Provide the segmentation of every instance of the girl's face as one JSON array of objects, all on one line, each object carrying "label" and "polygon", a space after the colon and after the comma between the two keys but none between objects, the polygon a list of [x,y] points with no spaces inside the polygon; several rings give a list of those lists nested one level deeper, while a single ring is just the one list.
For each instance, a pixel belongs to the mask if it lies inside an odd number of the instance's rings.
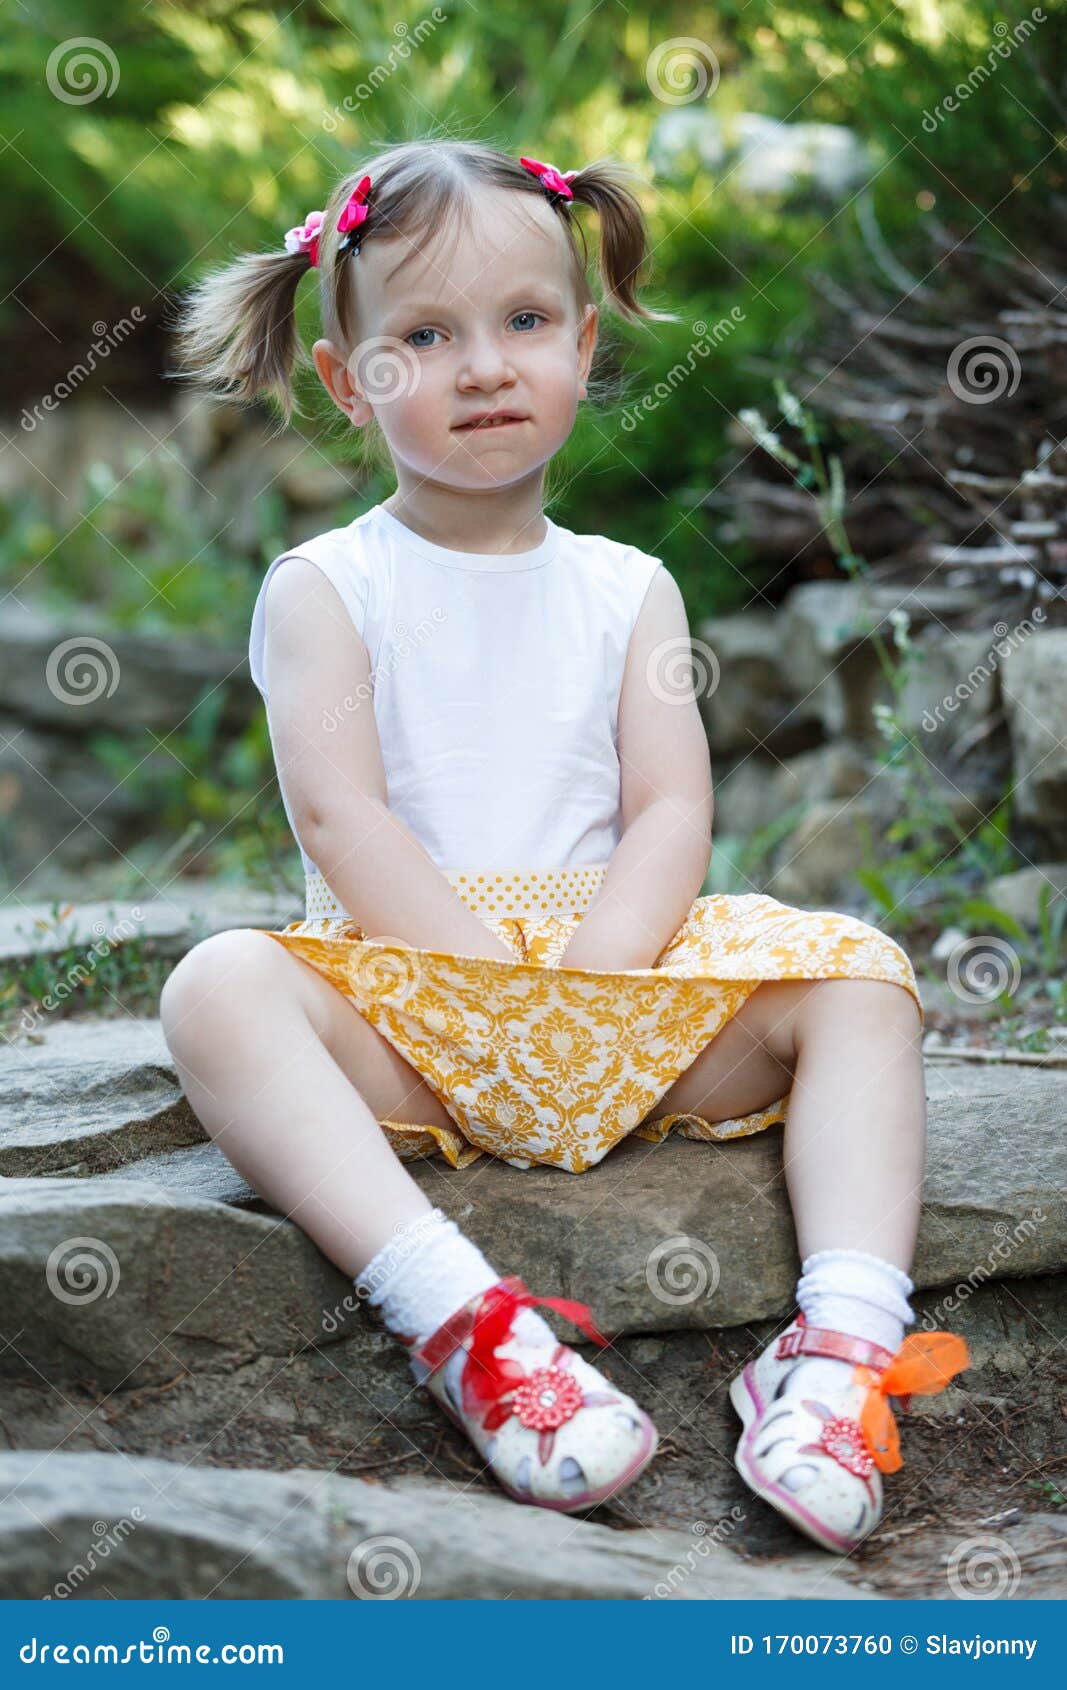
[{"label": "girl's face", "polygon": [[[549,202],[495,188],[481,193],[468,230],[453,227],[418,254],[399,238],[370,243],[349,263],[356,300],[356,320],[367,332],[343,362],[332,342],[316,343],[316,363],[332,395],[358,427],[376,416],[396,466],[451,488],[475,490],[508,485],[537,473],[568,439],[585,386],[596,340],[597,308],[588,306],[581,321],[569,277],[565,232]],[[476,427],[476,419],[488,413],[514,419]],[[390,278],[409,250],[415,254]]]}]

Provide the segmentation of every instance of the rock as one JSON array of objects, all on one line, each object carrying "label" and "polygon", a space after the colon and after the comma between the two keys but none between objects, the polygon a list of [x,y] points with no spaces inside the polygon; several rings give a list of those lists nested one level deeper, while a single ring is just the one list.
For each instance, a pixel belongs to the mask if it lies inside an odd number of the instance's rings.
[{"label": "rock", "polygon": [[[201,1198],[236,1207],[251,1208],[267,1213],[274,1212],[234,1168],[216,1143],[209,1141],[188,1149],[176,1149],[146,1156],[130,1165],[121,1166],[99,1175],[99,1179],[116,1182],[134,1181],[140,1184],[151,1184],[161,1193]],[[91,1170],[84,1166],[59,1169],[66,1176],[86,1177]]]},{"label": "rock", "polygon": [[[122,1382],[147,1384],[173,1375],[176,1368],[232,1367],[240,1355],[288,1356],[303,1344],[311,1309],[331,1310],[352,1294],[352,1285],[294,1224],[162,1189],[147,1180],[47,1179],[0,1179],[0,1278],[5,1286],[0,1370],[17,1373],[31,1365],[53,1380],[61,1373],[89,1373],[109,1389]],[[334,1341],[319,1325],[315,1341]]]},{"label": "rock", "polygon": [[834,800],[814,801],[807,809],[795,830],[783,843],[779,855],[785,860],[766,877],[765,891],[782,901],[810,908],[817,902],[832,901],[839,892],[847,893],[855,886],[857,873],[863,868],[876,865],[880,853],[881,817],[873,801],[856,797],[844,801]]},{"label": "rock", "polygon": [[989,901],[1024,926],[1037,928],[1040,920],[1040,903],[1046,887],[1049,893],[1048,912],[1050,920],[1057,915],[1057,907],[1067,896],[1067,862],[1045,862],[995,878],[988,885],[987,894]]},{"label": "rock", "polygon": [[871,711],[875,701],[892,702],[871,635],[876,626],[891,653],[895,647],[890,612],[903,609],[913,625],[971,610],[971,597],[965,590],[923,585],[912,590],[873,586],[857,581],[807,581],[793,588],[784,601],[776,621],[773,650],[779,655],[783,671],[794,693],[815,708],[827,736],[845,735],[858,741],[877,742],[879,733]]},{"label": "rock", "polygon": [[8,608],[0,641],[0,711],[15,715],[21,721],[80,736],[102,727],[128,734],[132,726],[166,735],[186,719],[192,704],[201,693],[225,686],[229,697],[222,725],[240,728],[262,703],[250,679],[246,650],[213,646],[198,637],[164,638],[114,630],[87,610],[71,635],[69,618],[61,621],[32,608]]},{"label": "rock", "polygon": [[0,1175],[48,1175],[75,1166],[82,1175],[104,1171],[159,1151],[202,1142],[205,1135],[181,1090],[158,1021],[142,1022],[126,1018],[96,1022],[62,1021],[50,1026],[41,1043],[9,1043],[0,1062]]},{"label": "rock", "polygon": [[[176,1361],[210,1371],[251,1353],[290,1354],[330,1329],[330,1311],[353,1303],[351,1284],[293,1223],[250,1210],[254,1199],[212,1145],[168,1153],[155,1149],[144,1163],[107,1177],[8,1179],[0,1182],[0,1277],[5,1285],[4,1334],[14,1346],[0,1364],[18,1371],[27,1355],[50,1376],[73,1360],[106,1381],[168,1377]],[[407,1164],[425,1193],[475,1237],[490,1259],[523,1276],[533,1291],[587,1301],[608,1334],[712,1330],[788,1315],[799,1265],[781,1168],[781,1131],[775,1128],[749,1139],[714,1145],[673,1137],[657,1147],[631,1137],[579,1178],[546,1166],[517,1171],[486,1156],[462,1171],[429,1157]],[[1059,1072],[946,1063],[928,1068],[928,1173],[914,1277],[919,1288],[952,1285],[972,1275],[1004,1279],[1055,1272],[1067,1265],[1067,1199],[1062,1182],[1062,1120],[1067,1099],[1067,1075]],[[93,1300],[65,1298],[61,1267],[47,1268],[52,1253],[81,1237],[100,1264],[86,1279]]]},{"label": "rock", "polygon": [[[812,802],[855,797],[866,790],[878,792],[878,765],[857,747],[845,742],[830,742],[787,758],[770,760],[749,753],[727,768],[714,770],[715,835],[736,835],[746,839],[763,829],[780,825],[790,809],[797,809],[796,822]],[[897,814],[900,802],[894,793],[891,814]]]},{"label": "rock", "polygon": [[0,1581],[8,1598],[208,1599],[376,1599],[417,1600],[864,1599],[828,1557],[801,1547],[784,1562],[751,1564],[708,1535],[654,1527],[625,1531],[420,1478],[382,1485],[305,1468],[282,1472],[206,1469],[120,1454],[37,1452],[0,1454]]},{"label": "rock", "polygon": [[999,658],[994,649],[995,632],[957,632],[935,624],[920,631],[913,640],[918,660],[903,688],[898,711],[903,726],[918,737],[924,755],[931,757],[942,750],[942,741],[949,746],[970,735],[996,711],[1000,703]]},{"label": "rock", "polygon": [[1067,628],[1055,628],[1036,633],[1006,656],[1001,669],[1004,704],[1011,734],[1016,778],[1014,797],[1019,816],[1055,832],[1058,839],[1063,838],[1067,821],[1067,746],[1062,733],[1062,703],[1067,685]]},{"label": "rock", "polygon": [[152,939],[159,954],[180,957],[198,940],[217,932],[243,926],[280,927],[303,916],[303,896],[263,893],[209,882],[175,883],[165,896],[148,897],[138,902],[122,899],[64,903],[57,921],[53,903],[24,904],[0,910],[0,961],[9,963],[62,954],[73,948],[85,947],[84,967],[92,969],[94,945],[102,955],[106,948],[129,939]]},{"label": "rock", "polygon": [[785,680],[778,652],[778,616],[770,611],[751,610],[707,621],[698,626],[694,649],[697,691],[713,757],[738,753],[769,752],[782,757],[810,745],[819,732],[815,712],[805,700],[796,697]]},{"label": "rock", "polygon": [[[71,736],[24,725],[13,715],[0,715],[0,874],[25,897],[26,881],[45,863],[55,876],[60,868],[67,876],[100,856],[103,842],[112,845],[127,836],[144,809],[127,784],[118,783],[101,762],[87,754],[84,744]],[[4,910],[0,919],[9,920],[12,912]]]}]

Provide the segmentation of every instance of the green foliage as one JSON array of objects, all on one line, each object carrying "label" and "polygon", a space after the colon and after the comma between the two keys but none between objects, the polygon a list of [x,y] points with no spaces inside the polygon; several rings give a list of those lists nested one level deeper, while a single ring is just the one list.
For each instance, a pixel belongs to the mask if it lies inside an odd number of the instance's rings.
[{"label": "green foliage", "polygon": [[[95,318],[114,323],[139,304],[157,329],[176,291],[238,252],[272,249],[338,177],[383,144],[436,133],[474,138],[569,165],[604,154],[624,159],[643,176],[653,252],[649,303],[679,312],[680,323],[626,328],[602,316],[603,362],[615,397],[587,407],[548,479],[553,516],[572,528],[620,535],[663,557],[681,584],[693,622],[785,588],[789,573],[756,563],[746,539],[721,517],[725,471],[751,413],[783,447],[777,460],[818,503],[837,568],[862,575],[843,530],[839,446],[792,397],[827,312],[820,277],[866,277],[899,295],[930,281],[925,219],[1000,251],[1029,250],[1033,228],[1062,195],[1063,14],[1051,8],[1028,41],[1008,42],[999,0],[858,0],[817,8],[803,0],[722,0],[712,13],[638,0],[617,11],[561,0],[539,7],[472,7],[448,0],[432,11],[366,0],[275,6],[232,0],[59,0],[13,19],[0,69],[9,239],[0,245],[0,337],[12,368],[25,373],[25,338],[48,324],[39,348],[87,345]],[[92,465],[61,523],[31,495],[0,507],[0,588],[25,587],[54,607],[95,606],[116,626],[196,630],[211,640],[243,639],[261,567],[282,547],[283,511],[270,492],[256,500],[257,538],[239,549],[213,527],[205,500],[155,452],[142,467]],[[131,774],[128,748],[100,746],[112,768],[146,784],[172,828],[194,820],[275,862],[274,822],[242,832],[242,798],[270,773],[262,727],[221,754],[209,710]],[[747,111],[783,121],[841,124],[860,137],[871,163],[856,191],[832,195],[804,178],[777,192],[752,192],[732,154],[716,165],[695,131]],[[900,876],[940,873],[948,839],[956,871],[1012,863],[999,821],[967,840],[916,771],[890,866],[871,864],[870,893],[897,914]],[[658,99],[649,83],[650,58],[671,37],[704,38],[720,74],[708,98]],[[104,42],[119,74],[98,99],[58,98],[48,84],[64,76],[62,44],[85,36]],[[343,426],[310,376],[304,429],[347,449]],[[316,290],[304,283],[298,310],[305,345],[318,331]],[[664,139],[680,114],[694,124],[691,141],[670,149]],[[886,759],[912,755],[887,717]],[[767,843],[753,842],[734,868],[744,878]],[[368,503],[390,489],[387,473],[365,487]],[[142,330],[133,342],[147,361],[159,346]],[[897,676],[905,654],[899,645],[883,662]],[[595,254],[596,218],[578,215]],[[27,266],[27,229],[39,261]]]}]

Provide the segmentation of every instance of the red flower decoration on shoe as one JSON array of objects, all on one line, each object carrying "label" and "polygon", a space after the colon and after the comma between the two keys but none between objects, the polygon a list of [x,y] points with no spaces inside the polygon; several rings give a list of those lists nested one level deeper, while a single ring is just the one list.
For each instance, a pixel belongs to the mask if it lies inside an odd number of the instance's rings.
[{"label": "red flower decoration on shoe", "polygon": [[583,1404],[584,1393],[574,1376],[553,1365],[535,1368],[513,1392],[511,1406],[514,1414],[523,1425],[538,1431],[555,1430],[573,1416]]},{"label": "red flower decoration on shoe", "polygon": [[867,1480],[875,1465],[861,1427],[856,1420],[845,1417],[836,1417],[825,1421],[819,1434],[819,1447],[857,1477]]}]

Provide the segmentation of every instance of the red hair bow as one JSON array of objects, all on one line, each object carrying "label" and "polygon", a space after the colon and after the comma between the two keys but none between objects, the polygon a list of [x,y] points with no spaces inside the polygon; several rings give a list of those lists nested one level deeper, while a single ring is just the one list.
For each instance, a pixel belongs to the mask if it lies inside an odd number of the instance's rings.
[{"label": "red hair bow", "polygon": [[352,238],[354,233],[365,220],[369,210],[366,201],[371,185],[371,178],[367,174],[360,181],[350,195],[340,214],[336,225],[338,233],[347,238],[341,242],[341,251],[358,250],[358,240]]},{"label": "red hair bow", "polygon": [[568,181],[577,174],[576,169],[561,173],[553,166],[521,155],[520,163],[533,174],[539,177],[548,192],[560,195],[569,200],[573,198],[573,194]]}]

